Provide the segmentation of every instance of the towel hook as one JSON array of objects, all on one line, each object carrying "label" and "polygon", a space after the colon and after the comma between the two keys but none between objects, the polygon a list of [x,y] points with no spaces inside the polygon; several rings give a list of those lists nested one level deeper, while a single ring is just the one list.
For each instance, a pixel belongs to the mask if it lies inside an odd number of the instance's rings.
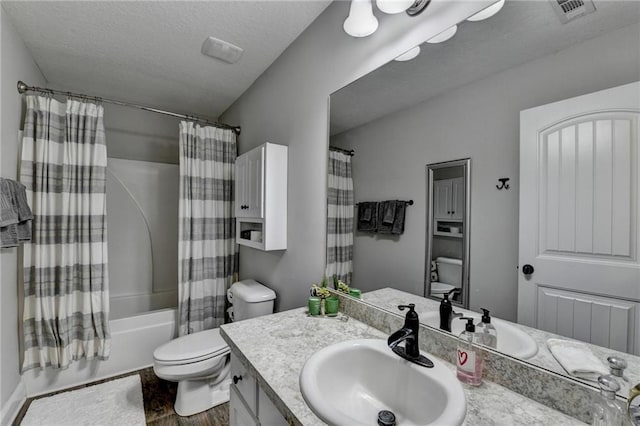
[{"label": "towel hook", "polygon": [[511,179],[509,178],[500,178],[497,180],[501,183],[495,187],[499,190],[506,189],[507,191],[510,187],[510,186],[507,182]]}]

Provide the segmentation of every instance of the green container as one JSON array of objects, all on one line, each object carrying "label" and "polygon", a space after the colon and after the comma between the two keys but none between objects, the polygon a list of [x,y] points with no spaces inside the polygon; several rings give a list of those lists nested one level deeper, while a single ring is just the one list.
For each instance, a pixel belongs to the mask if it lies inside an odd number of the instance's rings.
[{"label": "green container", "polygon": [[361,297],[361,289],[351,288],[349,294],[351,296],[360,299]]},{"label": "green container", "polygon": [[326,298],[326,304],[325,308],[327,316],[328,315],[334,315],[338,313],[339,299],[333,296],[331,297]]},{"label": "green container", "polygon": [[308,300],[308,305],[309,313],[312,315],[319,315],[320,313],[321,299],[318,297],[310,297]]}]

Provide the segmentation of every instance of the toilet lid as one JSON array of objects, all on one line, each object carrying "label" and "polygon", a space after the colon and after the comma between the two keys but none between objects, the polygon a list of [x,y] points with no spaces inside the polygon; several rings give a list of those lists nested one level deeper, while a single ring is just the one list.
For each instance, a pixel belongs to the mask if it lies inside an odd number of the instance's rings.
[{"label": "toilet lid", "polygon": [[154,357],[157,361],[177,363],[187,363],[194,362],[220,355],[229,351],[229,347],[220,335],[219,328],[217,328],[198,332],[180,337],[163,344],[154,351]]}]

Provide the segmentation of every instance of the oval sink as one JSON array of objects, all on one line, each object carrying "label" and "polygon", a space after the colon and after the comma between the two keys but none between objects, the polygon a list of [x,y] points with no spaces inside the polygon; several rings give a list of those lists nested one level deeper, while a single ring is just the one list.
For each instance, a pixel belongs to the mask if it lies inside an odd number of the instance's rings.
[{"label": "oval sink", "polygon": [[[536,355],[538,351],[538,346],[534,339],[523,331],[506,321],[495,318],[491,318],[491,322],[497,330],[497,350],[505,354],[522,359],[527,359]],[[424,323],[435,328],[439,328],[440,319],[438,310],[420,314],[420,322]],[[465,321],[455,318],[452,320],[452,333],[457,336],[464,331]],[[464,314],[464,316],[474,318],[474,323],[477,324],[481,321],[481,314],[456,308],[454,312],[459,312]]]},{"label": "oval sink", "polygon": [[461,384],[445,364],[432,358],[434,368],[422,367],[400,358],[387,345],[386,341],[377,339],[364,339],[341,342],[324,348],[310,357],[305,364],[300,374],[300,386],[303,397],[314,413],[325,422],[332,425],[376,425],[379,411],[387,410],[395,413],[397,425],[461,425],[466,415],[466,400]]}]

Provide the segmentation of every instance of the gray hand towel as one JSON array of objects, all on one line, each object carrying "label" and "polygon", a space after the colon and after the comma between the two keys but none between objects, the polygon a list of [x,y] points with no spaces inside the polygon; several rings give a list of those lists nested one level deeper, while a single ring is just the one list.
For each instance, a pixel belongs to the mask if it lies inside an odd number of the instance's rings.
[{"label": "gray hand towel", "polygon": [[384,215],[382,223],[386,225],[393,225],[393,224],[395,220],[396,208],[396,204],[398,204],[394,201],[386,201],[385,204],[384,211]]},{"label": "gray hand towel", "polygon": [[388,205],[394,201],[385,201],[379,203],[378,212],[378,222],[377,233],[384,234],[391,234],[393,223],[392,221],[390,224],[385,223],[385,215],[389,208]]},{"label": "gray hand towel", "polygon": [[0,214],[1,218],[0,239],[0,247],[4,248],[17,246],[20,242],[31,241],[31,222],[33,215],[26,198],[26,187],[20,183],[13,180],[5,179],[1,179],[0,184]]},{"label": "gray hand towel", "polygon": [[16,208],[15,191],[11,181],[0,177],[0,226],[4,227],[18,222],[18,212]]},{"label": "gray hand towel", "polygon": [[378,218],[378,202],[360,202],[358,205],[358,213],[357,230],[360,232],[375,232],[377,228]]}]

